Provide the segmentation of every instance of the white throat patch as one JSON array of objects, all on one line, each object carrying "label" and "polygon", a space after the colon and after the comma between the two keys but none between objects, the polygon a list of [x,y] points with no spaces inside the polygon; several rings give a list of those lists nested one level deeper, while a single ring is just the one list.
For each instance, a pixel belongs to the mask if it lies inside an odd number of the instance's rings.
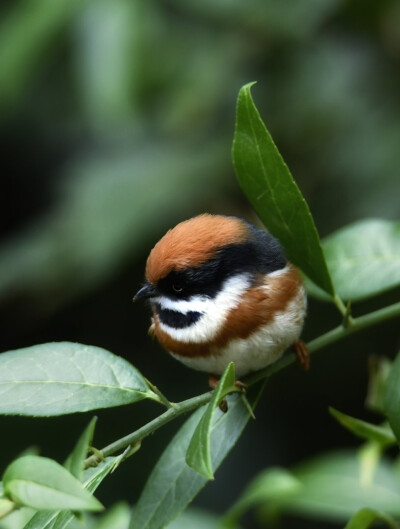
[{"label": "white throat patch", "polygon": [[202,315],[196,322],[189,326],[179,329],[171,327],[160,321],[159,323],[162,330],[174,339],[186,343],[198,343],[207,342],[213,339],[216,335],[225,321],[227,314],[239,304],[242,296],[249,287],[251,283],[249,274],[242,274],[231,277],[224,282],[220,291],[214,299],[207,296],[195,295],[187,300],[172,300],[166,297],[162,296],[151,298],[151,302],[160,304],[161,308],[171,310],[185,314],[189,312],[197,312]]}]

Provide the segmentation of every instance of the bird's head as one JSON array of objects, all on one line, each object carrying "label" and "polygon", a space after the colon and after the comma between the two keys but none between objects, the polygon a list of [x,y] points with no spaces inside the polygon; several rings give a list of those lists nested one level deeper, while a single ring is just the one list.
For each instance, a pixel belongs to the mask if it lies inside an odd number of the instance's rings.
[{"label": "bird's head", "polygon": [[[146,263],[146,282],[137,293],[134,300],[148,298],[155,314],[166,332],[173,333],[173,329],[178,329],[188,337],[193,328],[192,341],[205,340],[215,332],[215,328],[223,319],[226,313],[240,301],[240,297],[262,277],[285,267],[287,261],[281,246],[278,241],[267,232],[259,229],[238,217],[204,214],[182,222],[166,233],[151,251]],[[199,324],[202,319],[208,322],[206,327]]]}]

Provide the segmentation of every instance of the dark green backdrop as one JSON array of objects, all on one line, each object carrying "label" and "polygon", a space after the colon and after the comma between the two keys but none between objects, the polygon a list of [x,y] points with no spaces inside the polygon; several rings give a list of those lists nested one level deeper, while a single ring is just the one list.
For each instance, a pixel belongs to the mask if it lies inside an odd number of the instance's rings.
[{"label": "dark green backdrop", "polygon": [[[203,211],[238,214],[256,220],[238,189],[230,158],[237,92],[246,81],[258,80],[253,93],[257,106],[308,201],[322,236],[353,220],[368,217],[400,218],[400,5],[398,1],[314,0],[182,1],[98,0],[58,2],[51,0],[4,1],[0,9],[0,124],[2,179],[0,198],[0,347],[2,351],[54,340],[69,340],[101,346],[129,359],[172,400],[184,399],[206,390],[207,377],[184,368],[166,355],[146,334],[149,316],[142,306],[132,305],[131,299],[141,282],[147,253],[160,236],[178,221]],[[249,478],[267,465],[290,465],[328,448],[358,444],[327,415],[328,405],[362,417],[367,378],[367,358],[371,353],[393,356],[399,347],[393,322],[339,344],[315,357],[308,375],[293,368],[273,378],[251,423],[237,447],[195,504],[220,513],[235,500]],[[43,454],[63,460],[90,416],[79,415],[54,419],[0,418],[1,443],[0,468],[27,446],[37,445]],[[145,442],[140,452],[107,480],[98,493],[106,506],[121,498],[133,504],[155,460],[177,427],[174,422]],[[138,427],[158,411],[155,404],[141,403],[134,406],[99,412],[96,443],[98,448]],[[334,310],[311,300],[304,337],[312,337],[338,323]],[[287,520],[287,527],[312,527],[311,522]],[[381,307],[383,300],[371,300],[361,308]],[[394,302],[399,293],[389,294]]]}]

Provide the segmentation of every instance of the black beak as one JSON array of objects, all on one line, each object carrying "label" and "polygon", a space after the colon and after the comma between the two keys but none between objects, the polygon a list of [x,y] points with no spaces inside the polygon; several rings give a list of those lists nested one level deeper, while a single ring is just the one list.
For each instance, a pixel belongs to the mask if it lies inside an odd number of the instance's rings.
[{"label": "black beak", "polygon": [[153,297],[157,295],[156,287],[150,283],[146,282],[135,295],[132,300],[135,301],[142,299],[147,299]]}]

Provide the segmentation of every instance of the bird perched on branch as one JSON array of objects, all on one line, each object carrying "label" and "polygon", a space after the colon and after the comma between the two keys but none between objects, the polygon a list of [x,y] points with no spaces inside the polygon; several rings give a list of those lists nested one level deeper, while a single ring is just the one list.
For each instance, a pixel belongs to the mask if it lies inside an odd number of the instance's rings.
[{"label": "bird perched on branch", "polygon": [[270,234],[237,217],[203,214],[180,223],[165,234],[150,252],[146,266],[146,281],[133,300],[149,299],[152,310],[152,323],[149,331],[171,355],[189,367],[216,375],[222,374],[229,362],[234,361],[238,377],[267,366],[279,359],[288,347],[293,346],[303,367],[308,369],[309,357],[305,345],[299,340],[306,312],[306,295],[300,273],[286,258],[280,243]]}]

